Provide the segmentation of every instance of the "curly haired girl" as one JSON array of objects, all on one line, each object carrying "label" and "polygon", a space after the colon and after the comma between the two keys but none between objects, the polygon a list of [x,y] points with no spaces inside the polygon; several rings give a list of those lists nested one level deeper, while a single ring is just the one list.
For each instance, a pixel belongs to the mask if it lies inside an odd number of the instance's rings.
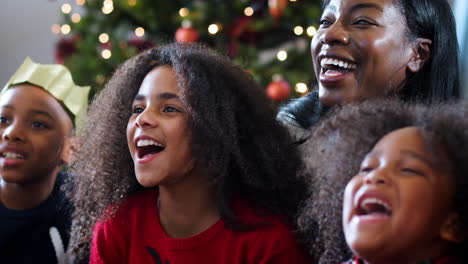
[{"label": "curly haired girl", "polygon": [[306,231],[320,263],[339,263],[354,254],[355,258],[346,263],[466,263],[467,259],[468,203],[468,162],[468,106],[459,104],[431,106],[406,105],[396,101],[378,101],[346,106],[318,126],[313,133],[319,142],[314,146],[320,149],[319,166],[309,167],[308,172],[314,174],[316,187],[321,190],[309,199],[299,219],[302,230]]},{"label": "curly haired girl", "polygon": [[226,58],[199,46],[174,44],[149,50],[131,59],[119,68],[90,107],[89,120],[84,132],[84,140],[78,159],[72,167],[76,177],[75,188],[76,220],[72,234],[79,259],[85,259],[89,249],[89,242],[92,236],[91,263],[261,263],[307,263],[308,257],[297,243],[287,223],[296,214],[299,203],[305,194],[304,184],[294,176],[301,164],[287,132],[275,119],[275,111],[263,91],[249,75]]}]

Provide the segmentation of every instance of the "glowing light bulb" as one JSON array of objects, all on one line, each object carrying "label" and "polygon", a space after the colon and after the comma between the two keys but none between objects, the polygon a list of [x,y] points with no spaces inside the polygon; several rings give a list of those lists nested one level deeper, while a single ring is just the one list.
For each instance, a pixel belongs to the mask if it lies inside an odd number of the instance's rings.
[{"label": "glowing light bulb", "polygon": [[300,93],[302,94],[307,92],[308,90],[308,86],[304,83],[297,83],[295,87],[295,90]]},{"label": "glowing light bulb", "polygon": [[99,35],[99,41],[102,43],[107,43],[109,40],[109,35],[105,33],[103,33]]},{"label": "glowing light bulb", "polygon": [[51,28],[51,31],[55,34],[59,34],[61,31],[61,26],[58,24],[53,24]]},{"label": "glowing light bulb", "polygon": [[184,7],[183,9],[182,7],[179,11],[179,15],[182,17],[185,17],[189,15],[189,9]]},{"label": "glowing light bulb", "polygon": [[67,24],[65,24],[61,26],[61,33],[65,35],[70,33],[71,29],[71,27]]},{"label": "glowing light bulb", "polygon": [[109,59],[112,55],[111,51],[108,49],[104,49],[103,51],[102,49],[101,56],[105,59]]},{"label": "glowing light bulb", "polygon": [[316,33],[317,31],[315,27],[313,26],[309,26],[307,29],[307,35],[311,37],[313,37]]},{"label": "glowing light bulb", "polygon": [[145,32],[144,28],[140,27],[137,27],[135,30],[135,35],[139,37],[140,37],[144,36]]},{"label": "glowing light bulb", "polygon": [[76,0],[76,4],[79,5],[83,6],[85,4],[85,0]]},{"label": "glowing light bulb", "polygon": [[288,55],[286,51],[282,50],[278,52],[277,55],[278,60],[283,61],[285,61],[286,60]]},{"label": "glowing light bulb", "polygon": [[71,17],[71,21],[74,23],[77,23],[81,21],[81,17],[80,14],[75,13],[75,15],[74,13]]},{"label": "glowing light bulb", "polygon": [[71,5],[69,4],[63,4],[61,7],[61,11],[66,14],[70,13],[72,9]]},{"label": "glowing light bulb", "polygon": [[303,27],[301,26],[296,26],[294,29],[294,33],[297,35],[302,35],[304,31]]},{"label": "glowing light bulb", "polygon": [[208,28],[208,32],[213,35],[219,32],[219,28],[218,25],[214,24],[211,24]]},{"label": "glowing light bulb", "polygon": [[247,16],[252,16],[254,13],[254,9],[252,7],[248,7],[244,9],[244,14]]}]

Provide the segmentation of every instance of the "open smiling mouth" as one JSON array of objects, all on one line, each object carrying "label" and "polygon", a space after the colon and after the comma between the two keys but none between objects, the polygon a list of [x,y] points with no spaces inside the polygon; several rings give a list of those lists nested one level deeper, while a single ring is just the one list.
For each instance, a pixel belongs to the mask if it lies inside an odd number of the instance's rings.
[{"label": "open smiling mouth", "polygon": [[138,158],[142,159],[143,158],[148,155],[155,154],[159,153],[165,149],[165,146],[153,140],[149,139],[142,139],[137,142],[137,147],[136,149]]},{"label": "open smiling mouth", "polygon": [[358,207],[357,210],[357,215],[360,216],[369,216],[388,217],[392,215],[392,210],[390,206],[384,201],[381,200],[377,198],[365,198],[360,202]]},{"label": "open smiling mouth", "polygon": [[11,152],[1,152],[0,154],[0,158],[1,157],[8,159],[24,159],[24,156],[20,154]]},{"label": "open smiling mouth", "polygon": [[322,68],[322,73],[326,75],[330,75],[337,74],[347,73],[355,70],[357,65],[354,63],[338,59],[330,58],[324,57],[326,58],[321,59],[320,64]]}]

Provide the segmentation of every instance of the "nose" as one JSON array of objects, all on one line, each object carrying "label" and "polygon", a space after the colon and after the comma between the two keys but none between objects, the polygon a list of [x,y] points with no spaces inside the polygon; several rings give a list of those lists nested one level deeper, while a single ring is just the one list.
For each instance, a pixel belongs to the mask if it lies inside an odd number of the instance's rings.
[{"label": "nose", "polygon": [[331,24],[328,28],[324,29],[323,30],[320,41],[324,44],[331,45],[345,45],[349,44],[350,39],[350,35],[349,33],[339,21],[334,22],[336,23]]},{"label": "nose", "polygon": [[366,174],[364,180],[365,184],[373,184],[377,185],[388,184],[389,182],[389,180],[387,176],[387,171],[386,173],[385,169],[376,169],[370,173]]},{"label": "nose", "polygon": [[140,128],[149,127],[153,127],[157,126],[157,121],[156,123],[157,118],[155,113],[149,109],[148,108],[146,109],[136,117],[135,122],[135,127]]},{"label": "nose", "polygon": [[7,141],[18,142],[24,141],[24,130],[15,122],[16,123],[11,123],[9,126],[4,129],[2,135],[3,139]]}]

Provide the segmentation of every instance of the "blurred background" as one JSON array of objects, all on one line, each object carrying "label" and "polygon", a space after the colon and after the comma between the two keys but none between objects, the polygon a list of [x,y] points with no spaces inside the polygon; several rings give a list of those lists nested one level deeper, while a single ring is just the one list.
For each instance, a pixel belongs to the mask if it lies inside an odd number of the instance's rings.
[{"label": "blurred background", "polygon": [[[267,94],[274,100],[280,103],[292,97],[299,97],[310,91],[315,83],[310,54],[310,41],[316,31],[320,14],[320,0],[105,0],[3,0],[0,10],[0,34],[1,38],[0,55],[0,81],[5,84],[27,55],[39,63],[63,63],[72,70],[76,83],[83,85],[92,85],[92,94],[98,91],[118,65],[128,58],[145,49],[163,44],[174,40],[184,42],[202,42],[229,56],[254,76],[267,90]],[[466,98],[468,94],[468,0],[452,0],[451,3],[456,17],[462,75]]]}]

